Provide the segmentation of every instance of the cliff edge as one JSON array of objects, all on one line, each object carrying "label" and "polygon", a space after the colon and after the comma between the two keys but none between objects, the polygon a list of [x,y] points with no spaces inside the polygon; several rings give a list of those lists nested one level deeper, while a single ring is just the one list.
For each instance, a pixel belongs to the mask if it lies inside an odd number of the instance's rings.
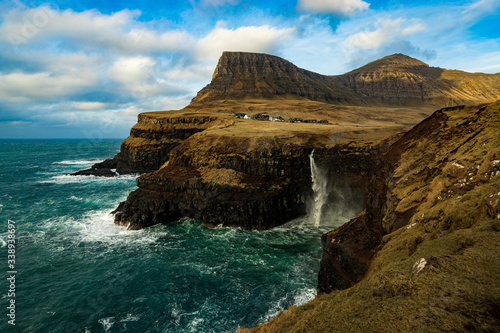
[{"label": "cliff edge", "polygon": [[323,236],[323,256],[319,278],[319,297],[302,306],[290,308],[269,322],[254,329],[240,332],[343,332],[347,331],[434,332],[452,331],[461,332],[496,332],[500,326],[498,315],[500,304],[499,266],[500,226],[500,138],[497,134],[500,123],[500,101],[494,103],[441,109],[406,133],[381,155],[385,163],[371,182],[372,195],[366,202],[366,209],[351,222]]}]

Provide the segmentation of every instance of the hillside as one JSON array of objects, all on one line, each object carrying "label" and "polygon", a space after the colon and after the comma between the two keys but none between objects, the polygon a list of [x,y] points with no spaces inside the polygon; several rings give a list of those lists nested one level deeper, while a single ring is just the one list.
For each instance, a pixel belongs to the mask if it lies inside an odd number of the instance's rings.
[{"label": "hillside", "polygon": [[500,246],[500,138],[497,134],[500,123],[500,102],[490,104],[444,109],[438,111],[408,132],[396,142],[381,156],[387,164],[377,176],[378,192],[367,200],[366,210],[349,223],[323,236],[324,252],[319,280],[319,291],[323,293],[306,305],[291,308],[250,332],[436,332],[496,332],[500,326],[498,314],[500,309],[500,258],[497,253]]}]

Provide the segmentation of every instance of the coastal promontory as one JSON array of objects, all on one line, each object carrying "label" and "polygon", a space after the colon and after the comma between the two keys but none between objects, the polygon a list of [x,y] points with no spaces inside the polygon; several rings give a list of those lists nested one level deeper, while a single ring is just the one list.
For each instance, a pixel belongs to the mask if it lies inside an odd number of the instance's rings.
[{"label": "coastal promontory", "polygon": [[302,69],[279,57],[257,53],[223,52],[209,85],[199,91],[188,106],[180,110],[142,113],[116,156],[84,172],[88,174],[139,173],[137,188],[114,211],[115,223],[134,229],[175,222],[184,217],[193,218],[210,227],[222,226],[249,229],[269,229],[309,213],[317,206],[314,169],[322,170],[326,188],[320,210],[327,211],[329,202],[342,198],[352,210],[348,222],[322,236],[323,256],[318,278],[318,297],[303,306],[290,308],[271,321],[251,330],[260,332],[401,331],[495,332],[500,326],[499,246],[500,242],[500,143],[498,134],[500,114],[500,74],[469,73],[432,67],[419,60],[400,54],[390,55],[344,74],[327,76]]}]

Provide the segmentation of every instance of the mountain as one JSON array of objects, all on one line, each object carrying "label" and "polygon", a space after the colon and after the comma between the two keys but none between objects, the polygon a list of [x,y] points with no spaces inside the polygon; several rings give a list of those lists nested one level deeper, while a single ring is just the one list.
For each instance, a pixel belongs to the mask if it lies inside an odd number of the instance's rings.
[{"label": "mountain", "polygon": [[400,106],[420,106],[431,105],[439,107],[482,102],[490,102],[500,99],[500,74],[469,73],[461,71],[431,67],[423,62],[402,54],[396,54],[385,57],[342,75],[326,76],[302,69],[283,59],[272,55],[240,52],[224,52],[214,72],[211,83],[202,89],[192,101],[193,105],[220,100],[236,100],[254,98],[274,99],[299,98],[338,104],[357,105]]},{"label": "mountain", "polygon": [[211,83],[202,89],[191,102],[196,103],[228,99],[271,98],[295,98],[299,97],[314,100],[334,102],[347,102],[346,99],[360,101],[354,91],[342,84],[333,82],[330,77],[322,75],[299,68],[288,61],[272,55],[240,52],[224,52],[220,58],[213,75]]}]

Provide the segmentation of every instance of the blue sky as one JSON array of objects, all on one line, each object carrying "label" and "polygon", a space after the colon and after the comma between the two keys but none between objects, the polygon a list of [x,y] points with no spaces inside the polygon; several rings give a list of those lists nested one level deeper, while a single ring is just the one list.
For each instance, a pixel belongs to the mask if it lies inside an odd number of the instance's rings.
[{"label": "blue sky", "polygon": [[136,121],[137,114],[146,111],[178,109],[188,104],[197,91],[210,82],[212,72],[223,50],[262,52],[283,57],[300,67],[324,74],[341,74],[374,60],[393,53],[403,53],[421,60],[432,66],[476,72],[497,73],[500,67],[500,0],[442,1],[297,0],[293,1],[196,0],[182,1],[58,1],[4,1],[0,3],[0,138],[125,138]]}]

